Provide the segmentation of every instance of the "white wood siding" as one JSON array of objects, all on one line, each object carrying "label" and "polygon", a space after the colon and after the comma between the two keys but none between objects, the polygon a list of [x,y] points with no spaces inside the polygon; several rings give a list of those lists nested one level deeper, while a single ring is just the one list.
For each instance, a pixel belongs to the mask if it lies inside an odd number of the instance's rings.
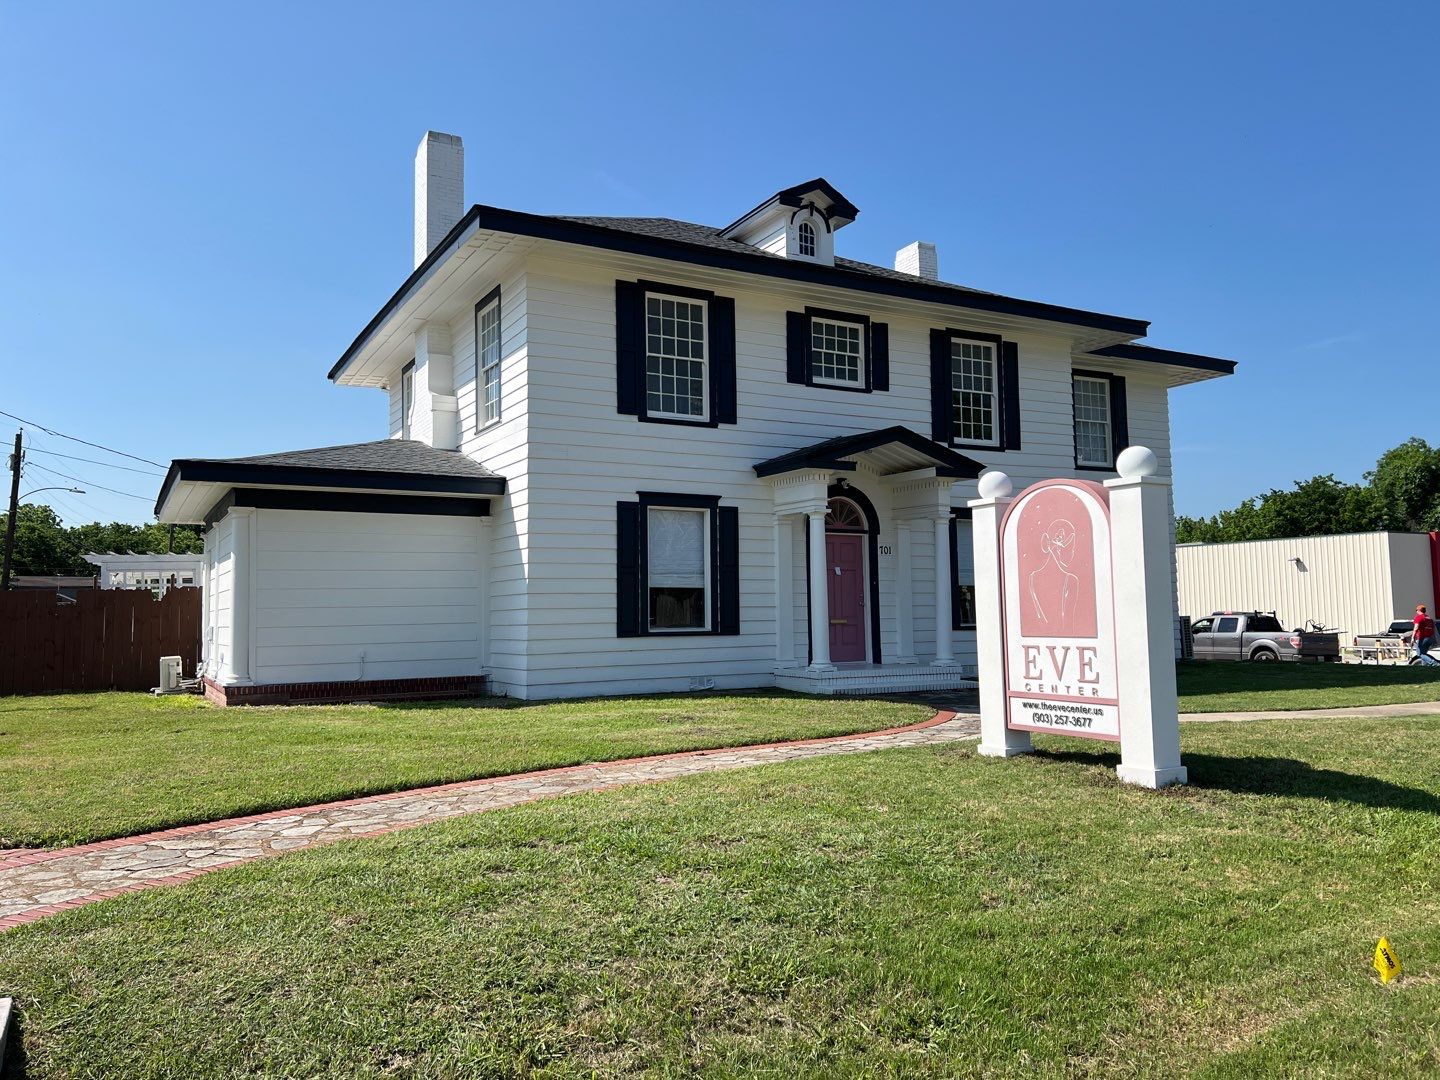
[{"label": "white wood siding", "polygon": [[[578,258],[568,262],[531,260],[527,281],[529,445],[525,488],[527,536],[516,541],[528,553],[528,662],[522,694],[541,696],[687,689],[693,681],[713,679],[717,687],[765,686],[774,680],[773,493],[751,470],[755,462],[834,436],[899,425],[930,435],[929,328],[966,325],[958,312],[928,314],[902,302],[815,288],[789,298],[755,288],[754,280],[619,257],[589,267]],[[741,635],[618,639],[615,630],[615,504],[643,490],[715,495],[740,510]],[[619,276],[711,288],[736,300],[738,424],[711,428],[650,424],[616,413],[614,283]],[[1074,474],[1071,378],[1072,362],[1068,340],[1010,330],[1005,335],[1019,344],[1023,450],[963,452],[1010,473],[1018,487],[1053,476]],[[786,382],[785,312],[808,304],[864,313],[890,324],[890,391],[865,396]],[[1126,374],[1131,438],[1156,450],[1163,476],[1170,471],[1167,394],[1162,379],[1117,365]],[[933,531],[913,527],[915,648],[923,661],[934,656]],[[882,650],[894,655],[894,555],[880,559]],[[881,519],[880,544],[895,545],[885,483],[862,470],[854,480],[877,506]],[[804,659],[803,549],[798,540],[795,561],[797,655]],[[960,662],[974,664],[973,632],[953,637]],[[953,502],[959,506],[974,495],[972,481],[957,484]]]},{"label": "white wood siding", "polygon": [[481,669],[480,520],[468,517],[277,510],[257,510],[253,553],[252,676],[256,683],[353,680],[477,674]]}]

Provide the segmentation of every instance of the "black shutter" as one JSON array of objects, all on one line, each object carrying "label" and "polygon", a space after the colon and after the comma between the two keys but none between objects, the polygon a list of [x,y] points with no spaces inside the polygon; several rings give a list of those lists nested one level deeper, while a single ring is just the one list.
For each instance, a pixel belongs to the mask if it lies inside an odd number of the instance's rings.
[{"label": "black shutter", "polygon": [[1109,381],[1112,439],[1112,459],[1118,459],[1119,454],[1129,446],[1127,400],[1125,378],[1114,375]]},{"label": "black shutter", "polygon": [[723,635],[735,635],[740,633],[740,573],[738,508],[723,506],[716,509],[716,563],[716,633]]},{"label": "black shutter", "polygon": [[1015,342],[1001,342],[1001,390],[1003,397],[1003,448],[1009,450],[1021,449],[1021,419],[1018,350]]},{"label": "black shutter", "polygon": [[637,502],[619,502],[617,508],[617,637],[636,637],[642,635],[642,575],[640,541],[641,519],[641,505]]},{"label": "black shutter", "polygon": [[870,329],[871,371],[871,388],[875,391],[880,392],[889,391],[889,346],[888,323],[872,323]]},{"label": "black shutter", "polygon": [[737,422],[736,381],[735,303],[732,298],[715,296],[709,303],[712,417],[717,424],[733,424]]},{"label": "black shutter", "polygon": [[953,414],[951,340],[949,334],[942,330],[931,329],[930,334],[931,399],[932,413],[932,439],[948,446],[953,440]]},{"label": "black shutter", "polygon": [[617,407],[619,414],[641,415],[644,396],[644,291],[637,283],[616,280]]},{"label": "black shutter", "polygon": [[808,375],[810,334],[809,327],[809,318],[804,312],[787,312],[787,381],[791,383],[806,384]]}]

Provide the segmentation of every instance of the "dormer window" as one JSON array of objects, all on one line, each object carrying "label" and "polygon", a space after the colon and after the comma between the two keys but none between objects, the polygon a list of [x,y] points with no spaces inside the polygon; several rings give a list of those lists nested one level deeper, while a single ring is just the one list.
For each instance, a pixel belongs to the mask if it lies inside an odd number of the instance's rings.
[{"label": "dormer window", "polygon": [[802,256],[814,258],[816,254],[816,235],[813,227],[809,221],[802,221],[798,227],[798,253]]}]

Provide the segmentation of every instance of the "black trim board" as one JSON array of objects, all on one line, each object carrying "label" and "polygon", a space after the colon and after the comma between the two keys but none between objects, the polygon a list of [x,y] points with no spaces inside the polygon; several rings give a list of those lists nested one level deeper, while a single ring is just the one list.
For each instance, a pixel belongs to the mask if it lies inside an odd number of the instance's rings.
[{"label": "black trim board", "polygon": [[488,517],[490,513],[490,499],[455,498],[439,496],[301,491],[289,489],[259,489],[237,488],[226,493],[204,516],[204,525],[208,529],[222,519],[232,507],[266,509],[445,516]]},{"label": "black trim board", "polygon": [[822,264],[781,258],[759,251],[728,251],[675,239],[646,236],[583,222],[576,222],[475,204],[381,308],[331,368],[327,377],[333,381],[392,312],[402,305],[412,290],[442,258],[448,258],[453,245],[464,233],[476,228],[696,265],[944,305],[948,307],[1003,314],[1101,330],[1139,338],[1148,333],[1148,321],[981,292],[969,292],[939,283],[893,279]]},{"label": "black trim board", "polygon": [[904,427],[894,426],[877,431],[838,437],[758,463],[753,468],[757,476],[762,478],[787,472],[813,468],[841,471],[855,471],[856,464],[841,459],[897,442],[934,460],[938,475],[958,479],[975,479],[986,466],[970,458]]},{"label": "black trim board", "polygon": [[1214,372],[1226,375],[1233,374],[1237,366],[1236,361],[1171,350],[1133,343],[1124,343],[1091,350],[1087,355],[1190,368]]},{"label": "black trim board", "polygon": [[236,487],[251,485],[268,485],[303,488],[341,488],[358,490],[493,496],[503,495],[506,481],[501,477],[466,477],[406,472],[353,469],[332,469],[240,462],[177,459],[172,462],[156,503],[155,512],[159,514],[175,485],[180,482],[221,483]]}]

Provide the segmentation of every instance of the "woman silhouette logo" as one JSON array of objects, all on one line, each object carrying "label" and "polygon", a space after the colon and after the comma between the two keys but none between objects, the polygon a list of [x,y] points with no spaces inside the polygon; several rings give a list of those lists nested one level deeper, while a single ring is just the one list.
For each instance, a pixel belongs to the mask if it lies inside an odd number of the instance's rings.
[{"label": "woman silhouette logo", "polygon": [[1020,598],[1021,633],[1028,637],[1090,637],[1096,635],[1095,576],[1092,527],[1087,509],[1075,494],[1057,487],[1040,490],[1022,509],[1017,538],[1020,561]]}]

